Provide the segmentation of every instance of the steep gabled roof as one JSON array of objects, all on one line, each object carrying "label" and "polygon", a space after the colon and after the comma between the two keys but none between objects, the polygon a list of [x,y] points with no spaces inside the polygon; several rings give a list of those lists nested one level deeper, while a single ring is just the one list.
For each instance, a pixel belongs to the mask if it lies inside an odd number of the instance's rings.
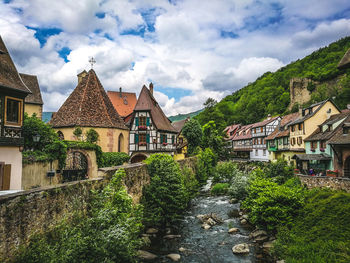
[{"label": "steep gabled roof", "polygon": [[342,145],[340,144],[350,145],[350,133],[343,134],[343,128],[346,127],[350,128],[350,116],[348,116],[336,129],[332,137],[328,142],[329,144]]},{"label": "steep gabled roof", "polygon": [[283,116],[280,123],[280,126],[275,129],[270,135],[266,137],[266,140],[273,140],[273,139],[282,137],[289,136],[289,124],[295,120],[299,117],[299,113],[297,112],[298,113],[293,113]]},{"label": "steep gabled roof", "polygon": [[165,131],[176,132],[177,132],[173,126],[171,124],[169,120],[165,115],[157,102],[147,87],[144,85],[141,91],[137,102],[134,111],[150,111],[152,119],[157,129]]},{"label": "steep gabled roof", "polygon": [[276,117],[270,118],[263,120],[263,121],[252,124],[253,125],[252,128],[254,128],[264,126],[274,121],[280,117],[278,116]]},{"label": "steep gabled roof", "polygon": [[30,91],[23,82],[16,68],[6,47],[0,35],[0,86],[8,88],[14,90],[26,93],[28,94],[31,93]]},{"label": "steep gabled roof", "polygon": [[137,102],[136,93],[124,92],[118,91],[120,92],[114,91],[107,91],[107,94],[117,112],[118,112],[120,116],[124,118],[132,113]]},{"label": "steep gabled roof", "polygon": [[187,118],[185,119],[171,123],[173,127],[174,127],[178,134],[179,133],[180,133],[185,124],[189,119],[190,118]]},{"label": "steep gabled roof", "polygon": [[38,76],[25,74],[24,73],[20,73],[20,76],[27,87],[30,89],[31,93],[25,99],[25,103],[29,103],[34,104],[43,105],[43,102],[39,85],[37,77]]},{"label": "steep gabled roof", "polygon": [[75,126],[88,127],[97,127],[114,128],[127,129],[123,121],[113,106],[98,78],[94,70],[92,68],[85,77],[80,82],[61,107],[53,116],[50,123],[53,127],[71,127]]},{"label": "steep gabled roof", "polygon": [[[227,126],[224,130],[224,131],[227,135],[227,137],[223,139],[228,140],[232,140],[232,139],[241,126],[241,124],[233,124],[229,126]],[[232,131],[232,136],[231,134]]]},{"label": "steep gabled roof", "polygon": [[347,51],[340,61],[337,67],[340,69],[349,67],[350,65],[350,49],[347,50]]},{"label": "steep gabled roof", "polygon": [[252,137],[251,131],[253,124],[249,124],[249,125],[242,126],[241,128],[237,130],[237,131],[233,137],[232,140],[234,141],[238,140],[242,140],[251,139]]}]

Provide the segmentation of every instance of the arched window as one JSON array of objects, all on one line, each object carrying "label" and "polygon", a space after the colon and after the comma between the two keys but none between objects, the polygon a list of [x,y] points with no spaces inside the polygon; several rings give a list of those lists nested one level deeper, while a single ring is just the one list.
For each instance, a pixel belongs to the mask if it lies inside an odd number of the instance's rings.
[{"label": "arched window", "polygon": [[126,151],[124,149],[124,137],[122,133],[120,133],[118,139],[118,152],[122,152]]},{"label": "arched window", "polygon": [[57,134],[59,138],[59,140],[64,140],[64,134],[60,131],[58,131]]}]

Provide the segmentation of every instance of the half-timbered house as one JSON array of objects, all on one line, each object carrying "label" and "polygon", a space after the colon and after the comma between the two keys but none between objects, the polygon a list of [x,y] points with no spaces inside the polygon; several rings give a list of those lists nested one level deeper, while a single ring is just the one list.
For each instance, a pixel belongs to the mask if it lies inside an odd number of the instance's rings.
[{"label": "half-timbered house", "polygon": [[147,158],[151,153],[167,153],[173,155],[176,150],[176,138],[177,132],[163,112],[153,95],[153,85],[151,82],[149,89],[144,85],[141,91],[135,107],[132,118],[130,122],[130,128],[129,151],[131,156],[130,160],[132,163],[141,161]]}]

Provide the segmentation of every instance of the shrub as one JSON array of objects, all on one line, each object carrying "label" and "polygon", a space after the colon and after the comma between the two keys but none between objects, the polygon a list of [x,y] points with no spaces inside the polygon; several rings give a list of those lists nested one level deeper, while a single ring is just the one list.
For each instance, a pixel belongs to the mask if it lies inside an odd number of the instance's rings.
[{"label": "shrub", "polygon": [[181,178],[181,171],[178,165],[170,155],[164,154],[154,154],[145,160],[151,180],[150,184],[145,187],[143,192],[142,203],[144,206],[144,219],[147,225],[165,225],[172,222],[177,219],[178,219],[187,205],[186,191]]},{"label": "shrub", "polygon": [[231,179],[230,186],[228,190],[228,194],[233,198],[235,198],[241,200],[245,199],[248,193],[247,189],[248,187],[248,178],[242,174],[234,177]]},{"label": "shrub", "polygon": [[102,155],[103,164],[102,167],[109,167],[121,165],[129,160],[129,158],[130,158],[128,154],[123,152],[103,152]]},{"label": "shrub", "polygon": [[278,184],[282,184],[288,180],[289,179],[293,177],[293,173],[294,167],[288,165],[286,161],[282,159],[278,159],[277,162],[273,162],[266,165],[263,169],[263,173],[266,177],[273,178],[273,181],[277,182]]},{"label": "shrub", "polygon": [[92,129],[89,129],[86,133],[86,141],[92,143],[96,143],[99,139],[99,135],[96,130],[95,130],[91,128]]},{"label": "shrub", "polygon": [[215,167],[217,162],[216,156],[210,148],[206,148],[203,152],[202,149],[198,155],[197,167],[196,172],[196,177],[198,181],[201,185],[205,184],[208,178],[214,176]]},{"label": "shrub", "polygon": [[219,182],[229,182],[231,181],[233,177],[237,176],[241,172],[237,169],[237,165],[235,163],[231,162],[221,162],[217,164],[214,175],[213,180],[214,183]]},{"label": "shrub", "polygon": [[197,195],[199,188],[199,184],[197,180],[195,175],[190,168],[184,167],[182,170],[182,178],[183,182],[186,192],[187,200],[189,201],[194,197]]},{"label": "shrub", "polygon": [[274,246],[274,252],[277,257],[285,259],[286,261],[295,263],[300,262],[318,262],[322,263],[329,262],[350,262],[350,194],[348,193],[319,189],[310,190],[304,206],[299,215],[295,218],[294,223],[290,228],[284,227],[280,229],[277,237],[277,241]]},{"label": "shrub", "polygon": [[227,193],[229,186],[229,184],[227,183],[218,183],[214,185],[211,190],[211,194],[216,195],[225,195]]},{"label": "shrub", "polygon": [[77,139],[79,140],[81,137],[83,132],[81,126],[80,128],[79,126],[75,128],[73,132],[73,134],[76,138]]},{"label": "shrub", "polygon": [[297,216],[304,204],[305,194],[305,190],[299,186],[293,186],[293,182],[288,185],[279,185],[270,179],[257,176],[250,183],[248,189],[248,197],[243,203],[243,207],[250,210],[249,218],[252,223],[257,225],[270,231],[275,232],[279,226],[291,224],[294,217]]},{"label": "shrub", "polygon": [[139,234],[142,228],[141,219],[141,207],[137,205],[133,205],[131,197],[127,193],[122,183],[122,177],[126,175],[124,170],[118,170],[109,183],[101,192],[96,192],[91,205],[92,205],[88,215],[76,212],[71,220],[64,219],[56,226],[45,233],[34,234],[30,239],[27,246],[21,246],[15,258],[14,262],[38,263],[61,262],[73,263],[84,262],[135,262],[136,255],[136,251],[141,245]]}]

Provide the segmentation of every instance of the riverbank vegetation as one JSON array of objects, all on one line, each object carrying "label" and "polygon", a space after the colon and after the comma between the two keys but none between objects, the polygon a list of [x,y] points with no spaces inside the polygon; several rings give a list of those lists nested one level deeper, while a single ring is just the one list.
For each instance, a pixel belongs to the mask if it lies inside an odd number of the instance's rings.
[{"label": "riverbank vegetation", "polygon": [[219,163],[213,180],[219,184],[214,185],[213,190],[223,183],[231,184],[226,192],[237,200],[241,200],[241,208],[248,212],[248,218],[250,223],[266,231],[277,238],[274,243],[273,254],[277,259],[284,259],[288,262],[350,262],[350,194],[338,191],[333,191],[326,189],[318,189],[308,190],[301,184],[299,179],[293,176],[293,169],[282,160],[277,162],[265,164],[258,167],[252,163],[254,168],[249,174],[245,174],[240,171],[236,163]]},{"label": "riverbank vegetation", "polygon": [[22,246],[19,250],[13,262],[39,263],[68,262],[72,263],[79,262],[135,262],[136,254],[136,249],[142,244],[139,234],[142,228],[142,210],[140,205],[134,205],[131,198],[127,193],[125,188],[122,184],[122,179],[125,175],[125,171],[121,168],[113,177],[107,186],[101,191],[95,192],[86,213],[82,213],[76,212],[73,217],[63,220],[57,225],[46,233],[39,233],[32,236],[29,241],[27,246]]}]

